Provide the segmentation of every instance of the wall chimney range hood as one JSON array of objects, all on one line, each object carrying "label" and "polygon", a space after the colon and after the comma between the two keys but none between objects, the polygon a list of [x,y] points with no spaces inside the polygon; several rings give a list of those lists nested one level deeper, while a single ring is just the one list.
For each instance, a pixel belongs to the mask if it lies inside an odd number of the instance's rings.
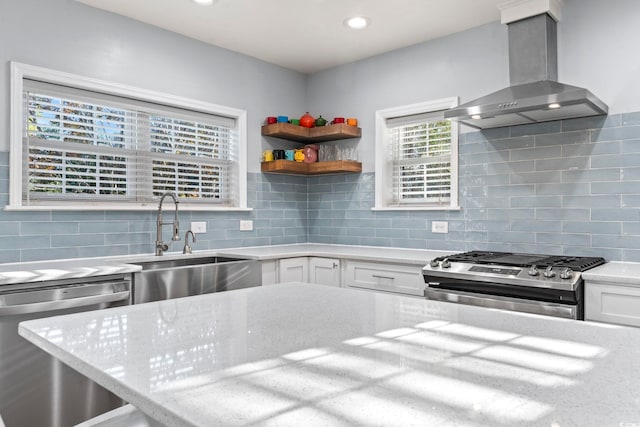
[{"label": "wall chimney range hood", "polygon": [[445,118],[455,120],[478,129],[527,124],[564,119],[607,114],[608,106],[587,89],[557,82],[557,33],[556,26],[560,10],[560,0],[513,0],[501,5],[502,22],[508,24],[509,44],[509,69],[511,86],[453,108],[445,112]]}]

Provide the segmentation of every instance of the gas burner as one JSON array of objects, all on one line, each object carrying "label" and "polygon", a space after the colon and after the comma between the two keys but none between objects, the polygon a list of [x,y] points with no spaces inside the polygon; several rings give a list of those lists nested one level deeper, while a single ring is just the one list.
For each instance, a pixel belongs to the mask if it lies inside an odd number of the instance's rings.
[{"label": "gas burner", "polygon": [[526,267],[534,265],[540,268],[545,268],[549,266],[561,268],[569,268],[574,271],[585,271],[591,268],[604,264],[605,260],[599,257],[580,257],[559,255],[555,256],[536,254],[528,254],[501,252],[479,251],[472,251],[436,258],[437,262],[446,259],[450,262],[457,262],[474,264],[497,265],[521,267]]}]

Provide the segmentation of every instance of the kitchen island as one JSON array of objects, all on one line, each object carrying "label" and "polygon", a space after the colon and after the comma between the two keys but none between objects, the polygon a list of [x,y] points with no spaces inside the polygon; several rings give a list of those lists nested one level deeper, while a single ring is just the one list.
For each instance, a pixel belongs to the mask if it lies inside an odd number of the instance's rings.
[{"label": "kitchen island", "polygon": [[640,425],[640,329],[524,314],[357,290],[298,283],[260,287],[23,322],[19,334],[128,401],[154,419],[169,426],[260,425],[372,425],[487,426],[510,425],[556,426],[607,426]]}]

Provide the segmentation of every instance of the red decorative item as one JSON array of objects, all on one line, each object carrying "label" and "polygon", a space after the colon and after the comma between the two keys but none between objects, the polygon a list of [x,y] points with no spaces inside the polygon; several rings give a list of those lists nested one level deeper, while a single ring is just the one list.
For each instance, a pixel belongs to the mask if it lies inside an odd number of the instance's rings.
[{"label": "red decorative item", "polygon": [[310,145],[305,145],[303,150],[304,156],[305,154],[304,162],[308,163],[312,163],[317,161],[318,159],[318,154],[319,146],[315,144],[308,144]]},{"label": "red decorative item", "polygon": [[300,120],[300,126],[311,128],[315,126],[315,117],[311,116],[307,111],[306,114],[301,117]]}]

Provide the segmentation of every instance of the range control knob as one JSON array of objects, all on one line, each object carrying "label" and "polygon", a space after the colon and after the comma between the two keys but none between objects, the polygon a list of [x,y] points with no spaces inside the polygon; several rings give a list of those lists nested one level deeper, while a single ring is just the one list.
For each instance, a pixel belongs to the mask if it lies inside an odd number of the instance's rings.
[{"label": "range control knob", "polygon": [[429,264],[429,265],[431,265],[429,266],[434,268],[439,266],[439,261],[436,259],[432,259]]},{"label": "range control knob", "polygon": [[444,259],[441,264],[441,267],[444,268],[450,268],[451,266],[451,264],[448,259]]},{"label": "range control knob", "polygon": [[563,279],[572,279],[573,277],[573,271],[569,268],[565,268],[560,274],[560,278]]},{"label": "range control knob", "polygon": [[528,271],[528,275],[531,276],[535,276],[539,275],[539,271],[536,265],[531,265],[531,266]]},{"label": "range control knob", "polygon": [[548,266],[543,273],[544,277],[549,278],[555,277],[556,273],[553,271],[552,266]]}]

